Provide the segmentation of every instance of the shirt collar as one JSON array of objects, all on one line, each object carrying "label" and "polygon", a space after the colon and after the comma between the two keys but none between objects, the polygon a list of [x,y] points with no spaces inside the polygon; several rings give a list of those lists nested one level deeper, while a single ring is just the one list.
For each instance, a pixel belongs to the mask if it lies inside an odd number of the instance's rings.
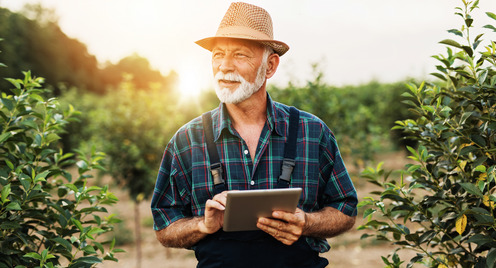
[{"label": "shirt collar", "polygon": [[[274,131],[277,135],[282,136],[285,132],[286,124],[283,124],[286,120],[287,115],[280,109],[277,107],[275,102],[273,102],[269,94],[267,92],[267,120],[270,131]],[[218,140],[221,135],[222,131],[225,129],[233,134],[234,133],[234,129],[225,104],[221,102],[219,106],[212,114],[212,119],[214,127],[214,139]]]}]

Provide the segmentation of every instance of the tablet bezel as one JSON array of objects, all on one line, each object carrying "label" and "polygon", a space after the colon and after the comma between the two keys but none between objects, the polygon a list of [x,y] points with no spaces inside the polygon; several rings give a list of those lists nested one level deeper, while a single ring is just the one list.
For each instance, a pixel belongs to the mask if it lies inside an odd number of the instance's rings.
[{"label": "tablet bezel", "polygon": [[295,211],[299,201],[302,189],[300,188],[285,188],[281,189],[244,190],[236,191],[228,191],[226,205],[224,215],[223,230],[227,232],[236,231],[243,231],[260,230],[255,226],[259,217],[271,217],[273,211],[278,210],[293,212]]}]

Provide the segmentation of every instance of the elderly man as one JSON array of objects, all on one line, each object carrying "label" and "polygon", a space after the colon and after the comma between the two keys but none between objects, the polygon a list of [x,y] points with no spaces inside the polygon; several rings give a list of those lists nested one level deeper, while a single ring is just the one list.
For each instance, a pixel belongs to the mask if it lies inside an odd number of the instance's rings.
[{"label": "elderly man", "polygon": [[[222,21],[215,36],[197,41],[199,45],[211,51],[216,93],[221,102],[219,107],[191,121],[180,129],[166,147],[151,204],[157,238],[165,247],[194,248],[199,267],[325,267],[329,262],[318,254],[327,251],[331,248],[325,238],[336,236],[350,229],[355,222],[357,198],[356,192],[343,163],[333,134],[321,120],[310,114],[273,101],[266,90],[266,81],[276,73],[280,58],[290,48],[284,43],[273,39],[272,22],[269,14],[262,8],[244,3],[232,3]],[[244,232],[222,232],[223,217],[226,201],[226,190],[268,189],[280,187],[299,187],[303,189],[296,212],[274,211],[271,218],[259,218],[257,225],[260,231]],[[293,170],[283,176],[287,147],[294,143]],[[212,164],[220,161],[217,174]],[[282,183],[280,177],[288,177]],[[289,138],[291,132],[295,133],[293,138]]]}]

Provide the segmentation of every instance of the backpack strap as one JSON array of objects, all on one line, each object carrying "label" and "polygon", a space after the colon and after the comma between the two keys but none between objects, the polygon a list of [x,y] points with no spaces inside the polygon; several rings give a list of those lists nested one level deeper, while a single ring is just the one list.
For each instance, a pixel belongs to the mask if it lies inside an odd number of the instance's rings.
[{"label": "backpack strap", "polygon": [[295,107],[291,107],[289,120],[288,137],[285,146],[284,157],[281,169],[281,174],[278,180],[278,188],[285,188],[289,187],[290,182],[292,173],[295,165],[296,151],[297,139],[299,123],[299,111]]},{"label": "backpack strap", "polygon": [[214,138],[212,125],[211,114],[210,112],[207,112],[202,115],[202,121],[204,130],[205,138],[207,145],[207,150],[209,155],[210,163],[210,171],[213,177],[215,194],[221,193],[226,190],[225,182],[223,178],[223,168],[218,154],[217,147],[214,141]]}]

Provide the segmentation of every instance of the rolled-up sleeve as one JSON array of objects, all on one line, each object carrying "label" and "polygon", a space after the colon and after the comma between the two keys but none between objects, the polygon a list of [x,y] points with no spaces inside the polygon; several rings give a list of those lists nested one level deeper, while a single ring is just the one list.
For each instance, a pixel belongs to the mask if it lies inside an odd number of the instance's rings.
[{"label": "rolled-up sleeve", "polygon": [[338,148],[336,140],[331,131],[323,134],[321,146],[320,162],[322,175],[325,178],[326,182],[323,199],[323,206],[329,206],[337,209],[348,216],[357,216],[357,204],[358,202],[356,190],[348,173]]},{"label": "rolled-up sleeve", "polygon": [[182,218],[191,216],[190,203],[190,194],[187,185],[187,181],[185,177],[181,162],[175,149],[174,138],[168,145],[165,150],[159,170],[155,186],[151,203],[151,209],[154,221],[154,230],[159,230],[168,226],[172,223]]}]

